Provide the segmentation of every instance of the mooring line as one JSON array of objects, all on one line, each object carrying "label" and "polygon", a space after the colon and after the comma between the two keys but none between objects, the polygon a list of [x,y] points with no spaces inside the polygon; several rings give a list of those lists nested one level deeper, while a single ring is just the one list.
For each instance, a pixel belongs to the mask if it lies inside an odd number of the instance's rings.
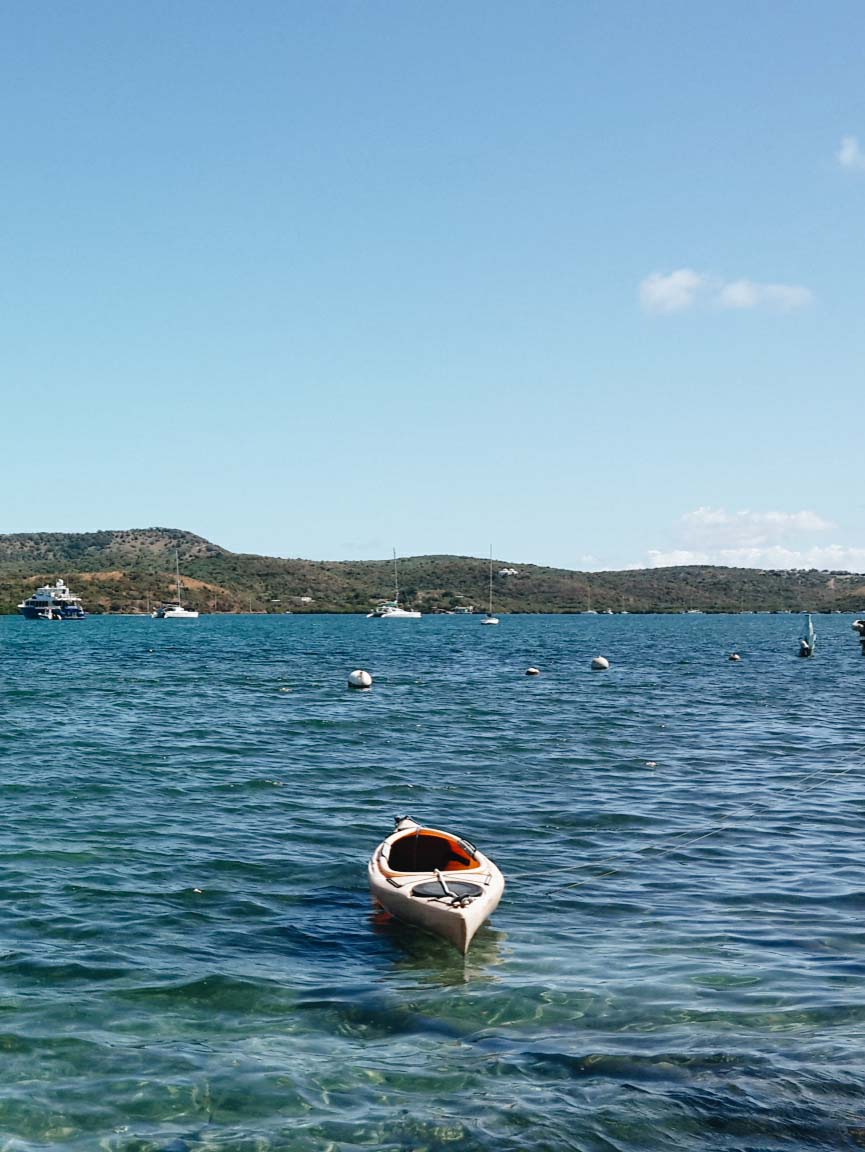
[{"label": "mooring line", "polygon": [[[594,862],[587,862],[575,866],[581,869],[597,869],[622,862],[621,866],[593,874],[583,879],[563,885],[566,889],[573,890],[620,873],[628,867],[626,863],[649,853],[665,856],[683,850],[724,830],[736,821],[742,822],[757,814],[758,810],[764,812],[772,810],[771,800],[758,802],[759,807],[739,808],[721,817],[707,829],[696,835],[686,832],[677,834],[673,839],[657,844],[650,844]],[[863,764],[863,749],[846,754],[840,762],[852,761],[847,768],[825,767],[816,770],[782,787],[779,791],[783,793],[796,791],[801,795],[807,794],[832,779],[839,779]],[[518,879],[539,876],[538,872],[512,874],[509,878]],[[801,784],[814,780],[809,787],[801,788]]]}]

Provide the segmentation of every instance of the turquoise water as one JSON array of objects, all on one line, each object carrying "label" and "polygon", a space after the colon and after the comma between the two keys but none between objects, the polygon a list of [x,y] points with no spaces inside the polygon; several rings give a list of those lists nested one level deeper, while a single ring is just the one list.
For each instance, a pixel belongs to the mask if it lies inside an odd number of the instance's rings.
[{"label": "turquoise water", "polygon": [[[122,618],[55,624],[0,618],[0,792],[0,1149],[143,1152],[396,1149],[494,1152],[859,1148],[865,1145],[865,792],[862,727],[865,662],[847,616],[817,616],[817,657],[797,660],[798,617],[504,617],[496,630],[459,616],[389,623],[350,617],[203,617],[196,622]],[[495,859],[509,879],[503,902],[464,960],[442,943],[374,916],[366,888],[365,861],[398,812],[464,832]],[[372,692],[347,691],[346,674],[361,666],[376,676]],[[600,652],[613,662],[609,673],[591,673],[588,660]]]}]

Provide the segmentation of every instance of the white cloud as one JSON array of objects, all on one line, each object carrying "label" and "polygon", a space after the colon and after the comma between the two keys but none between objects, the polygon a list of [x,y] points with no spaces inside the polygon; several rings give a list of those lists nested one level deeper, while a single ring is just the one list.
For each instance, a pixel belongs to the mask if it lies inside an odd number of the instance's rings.
[{"label": "white cloud", "polygon": [[744,279],[730,282],[722,286],[717,294],[717,301],[720,307],[735,309],[747,309],[755,307],[759,301],[760,287],[750,280]]},{"label": "white cloud", "polygon": [[801,308],[812,302],[814,294],[802,285],[758,282],[745,278],[728,281],[683,267],[668,274],[654,273],[645,278],[639,286],[640,303],[644,311],[654,314],[670,314],[689,310],[700,305],[728,310],[747,310],[761,308],[785,312]]},{"label": "white cloud", "polygon": [[812,301],[813,295],[806,287],[795,285],[773,284],[761,284],[745,279],[724,283],[716,292],[715,301],[719,307],[726,309],[749,309],[764,306],[774,310],[786,312],[803,307]]},{"label": "white cloud", "polygon": [[803,537],[830,531],[836,526],[813,511],[782,512],[776,511],[758,512],[747,510],[731,512],[723,508],[701,507],[683,515],[680,521],[680,534],[687,545],[742,548],[759,547],[781,543],[791,537],[798,541]]},{"label": "white cloud", "polygon": [[691,551],[684,549],[675,549],[670,551],[650,550],[648,554],[649,567],[659,567],[706,564],[766,569],[791,569],[795,568],[843,570],[861,573],[865,572],[865,549],[837,544],[799,549],[778,546],[759,548],[725,548],[708,551]]},{"label": "white cloud", "polygon": [[640,285],[640,298],[642,306],[646,311],[654,313],[671,313],[689,309],[695,304],[697,295],[705,283],[706,278],[690,269],[682,268],[667,275],[655,273],[645,278]]},{"label": "white cloud", "polygon": [[837,156],[838,162],[842,168],[857,171],[865,171],[865,152],[861,149],[857,136],[846,136],[842,140]]},{"label": "white cloud", "polygon": [[654,567],[707,564],[768,569],[811,568],[843,569],[858,572],[865,572],[865,548],[836,543],[824,543],[814,538],[836,530],[836,525],[811,510],[788,512],[772,511],[758,512],[747,510],[731,512],[723,508],[702,507],[682,515],[678,527],[679,542],[677,547],[649,550],[648,565]]},{"label": "white cloud", "polygon": [[711,564],[713,562],[708,553],[681,549],[676,549],[669,551],[664,551],[653,549],[648,551],[648,568],[662,567]]}]

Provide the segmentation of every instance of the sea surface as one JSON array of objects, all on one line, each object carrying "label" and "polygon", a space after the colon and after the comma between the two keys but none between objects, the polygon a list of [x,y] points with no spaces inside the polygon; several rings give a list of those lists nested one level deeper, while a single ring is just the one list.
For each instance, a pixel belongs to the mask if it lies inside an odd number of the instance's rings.
[{"label": "sea surface", "polygon": [[[502,616],[499,628],[481,627],[478,616],[380,622],[357,617],[281,615],[162,621],[131,617],[52,623],[0,617],[0,1150],[144,1152],[397,1150],[477,1152],[862,1149],[865,1139],[865,661],[848,616],[816,616],[816,657],[797,659],[798,616]],[[375,915],[366,886],[366,860],[400,813],[465,834],[498,862],[508,881],[502,904],[464,959],[443,943]],[[348,691],[345,678],[356,667],[375,676],[370,692]],[[589,670],[595,654],[611,659],[609,672]]]}]

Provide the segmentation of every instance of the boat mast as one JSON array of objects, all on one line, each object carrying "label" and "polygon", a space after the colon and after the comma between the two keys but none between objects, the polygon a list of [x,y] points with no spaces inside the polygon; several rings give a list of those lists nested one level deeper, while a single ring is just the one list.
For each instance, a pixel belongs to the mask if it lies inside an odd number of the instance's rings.
[{"label": "boat mast", "polygon": [[488,616],[492,616],[492,601],[493,579],[493,571],[492,544],[490,547],[489,574],[489,589],[488,612]]},{"label": "boat mast", "polygon": [[181,589],[179,571],[179,557],[178,550],[175,548],[176,568],[177,601],[179,606],[181,603]]},{"label": "boat mast", "polygon": [[394,579],[395,587],[394,602],[395,606],[398,606],[398,575],[397,562],[395,548],[393,550],[394,572]]}]

